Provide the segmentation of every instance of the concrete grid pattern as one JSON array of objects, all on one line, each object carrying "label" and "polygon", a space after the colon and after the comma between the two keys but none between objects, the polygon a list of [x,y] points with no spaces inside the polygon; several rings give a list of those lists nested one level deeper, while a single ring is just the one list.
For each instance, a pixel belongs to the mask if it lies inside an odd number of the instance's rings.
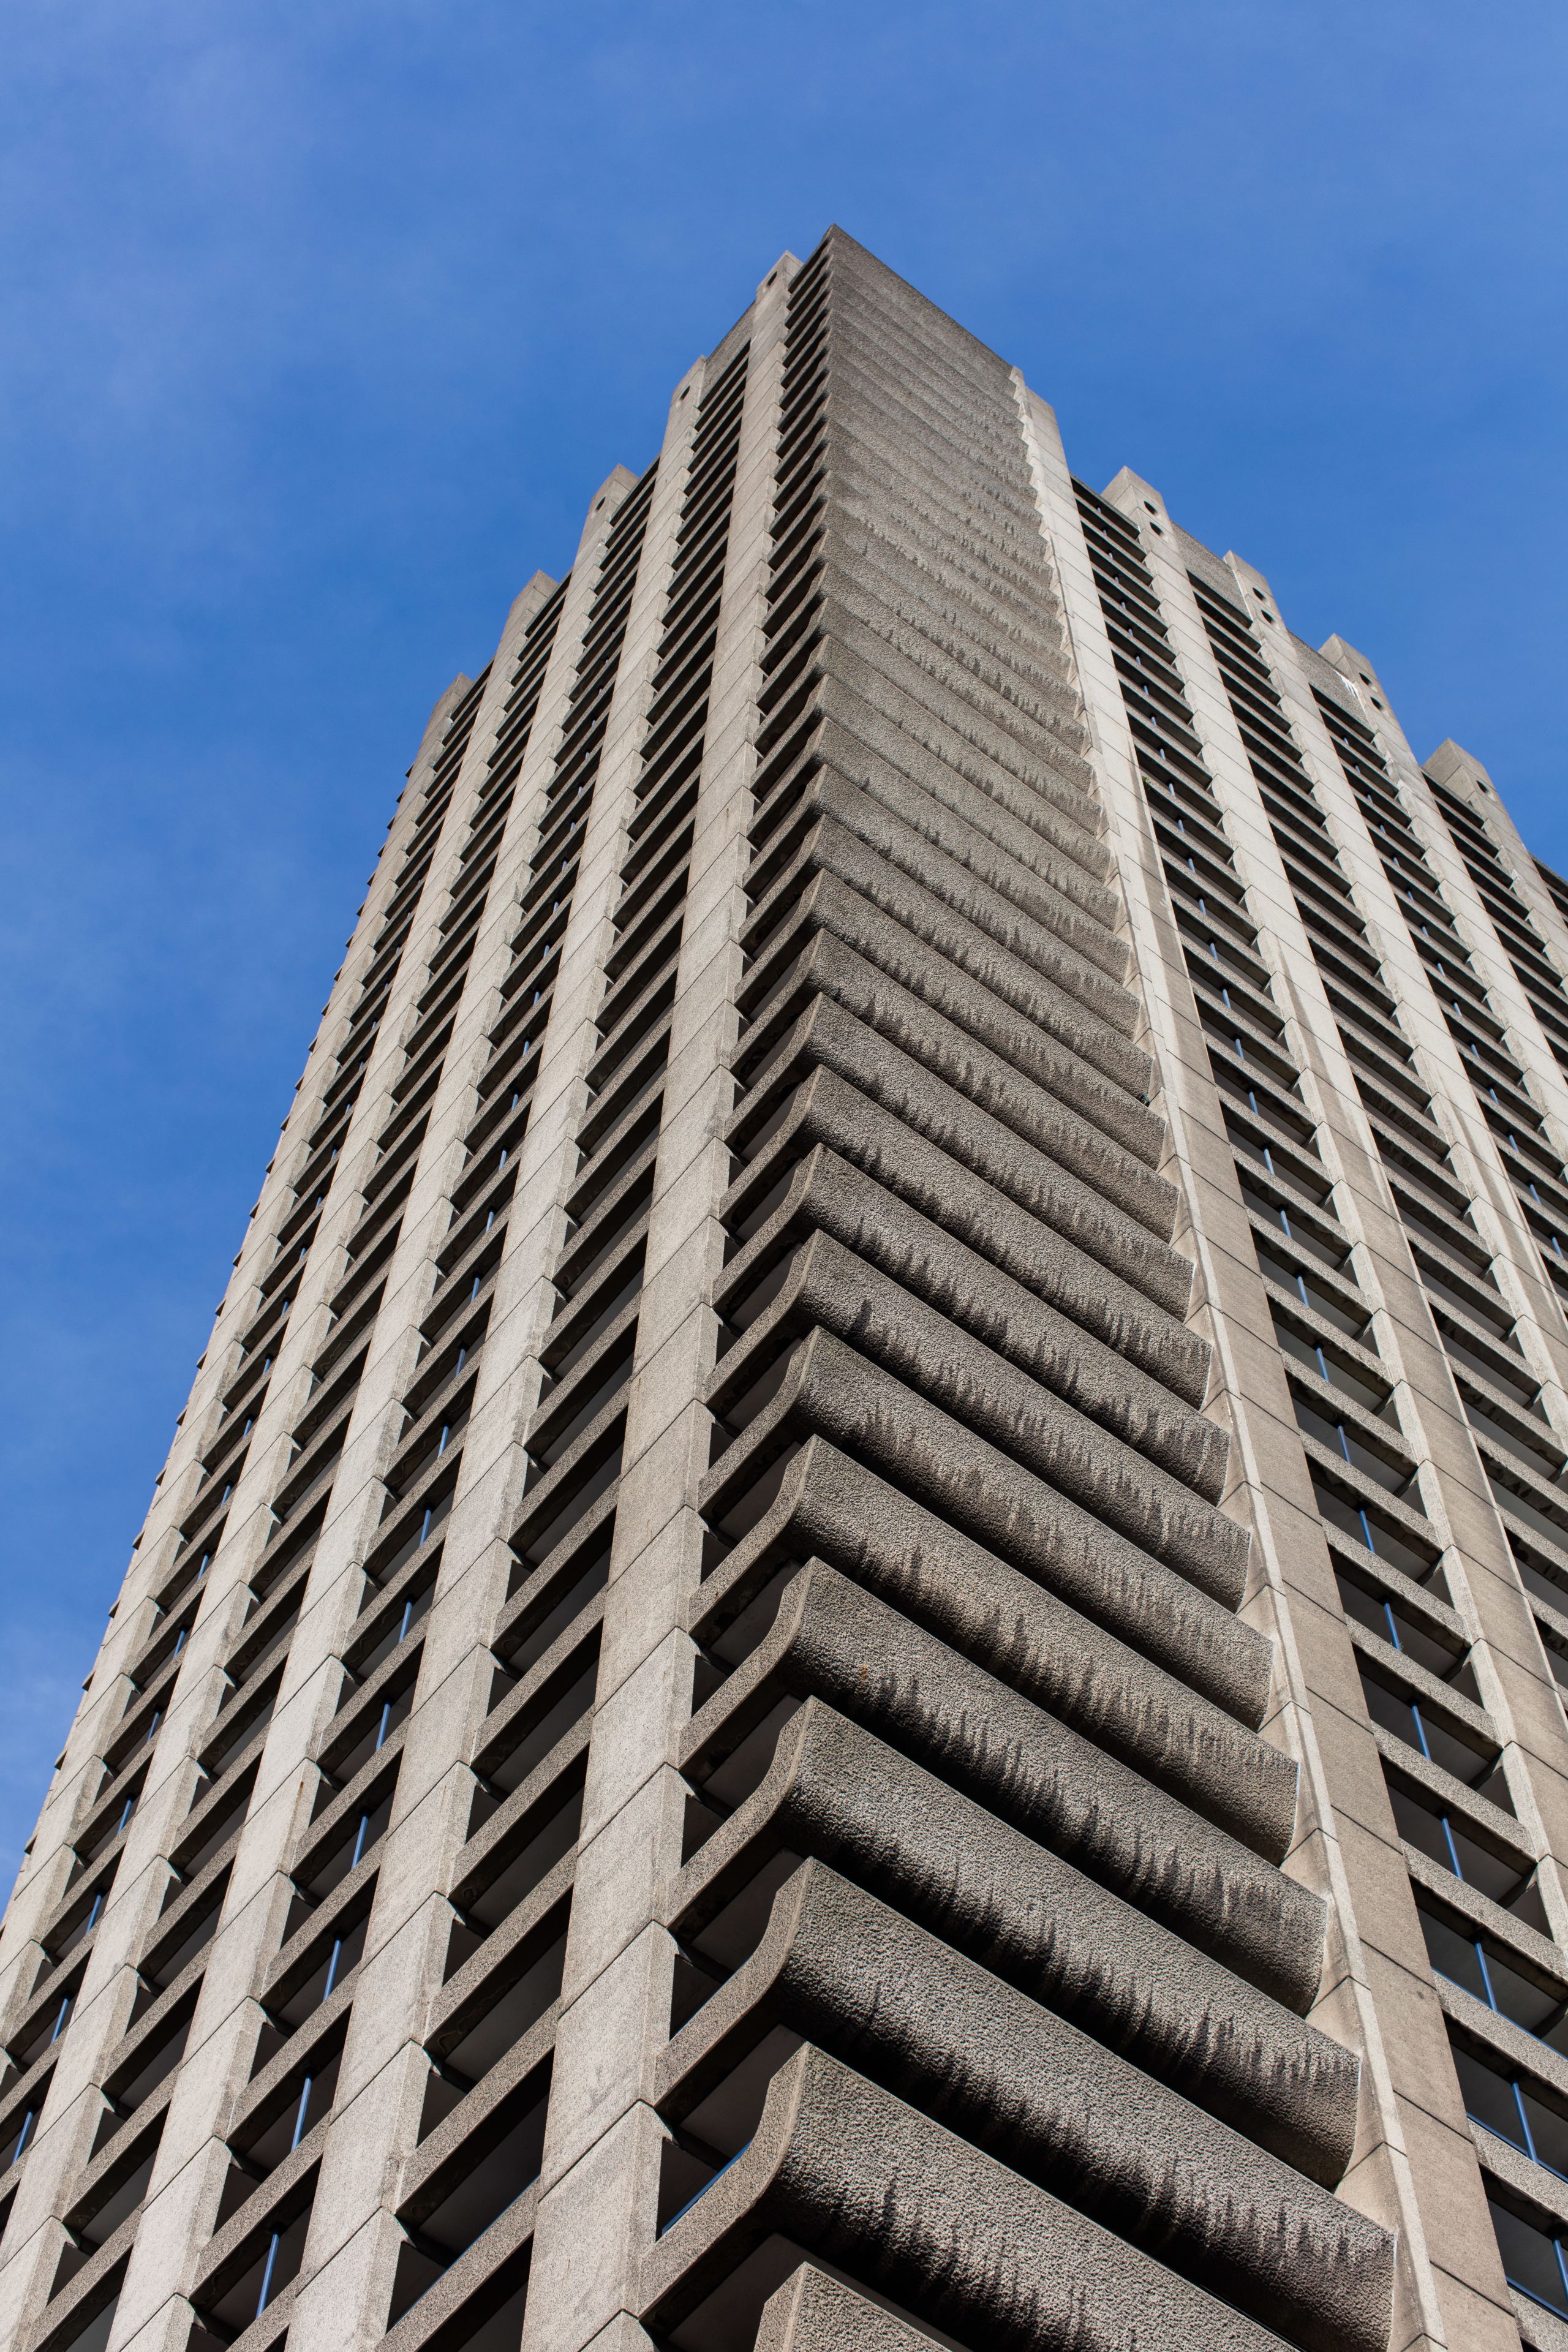
[{"label": "concrete grid pattern", "polygon": [[1130,472],[1098,495],[1070,475],[1051,411],[995,356],[836,229],[805,264],[784,256],[745,315],[675,389],[657,463],[595,493],[570,576],[524,589],[489,666],[432,712],[0,1934],[0,2337],[21,2352],[836,2352],[847,2346],[1568,2349],[1568,887],[1530,858],[1480,764],[1451,742],[1418,765],[1365,658],[1290,635],[1264,575],[1190,539]]}]

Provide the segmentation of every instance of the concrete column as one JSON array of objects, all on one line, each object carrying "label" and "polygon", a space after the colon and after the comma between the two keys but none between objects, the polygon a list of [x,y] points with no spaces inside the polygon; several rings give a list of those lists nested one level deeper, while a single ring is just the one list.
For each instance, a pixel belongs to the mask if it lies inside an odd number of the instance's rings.
[{"label": "concrete column", "polygon": [[[1399,2346],[1467,2341],[1447,2332],[1399,2103],[1400,2056],[1384,2041],[1364,1921],[1401,1912],[1401,1961],[1414,1983],[1429,1978],[1290,1404],[1206,1052],[1142,791],[1125,709],[1055,419],[1043,402],[1024,392],[1041,496],[1098,749],[1170,1129],[1169,1173],[1182,1185],[1199,1284],[1192,1318],[1215,1348],[1208,1410],[1228,1424],[1237,1441],[1229,1509],[1255,1529],[1253,1580],[1243,1612],[1276,1642],[1276,1695],[1268,1734],[1300,1760],[1301,1790],[1296,1843],[1285,1867],[1330,1900],[1335,1928],[1314,2022],[1363,2054],[1363,2105],[1356,2154],[1340,2196],[1400,2234],[1400,2301],[1391,2342]],[[1142,537],[1256,926],[1278,976],[1280,1009],[1315,995],[1314,1035],[1334,1040],[1310,953],[1173,542],[1174,530],[1152,487],[1124,474],[1108,496],[1126,514],[1151,504],[1164,538]],[[1337,1130],[1319,1128],[1326,1167],[1343,1181]],[[1315,1108],[1323,1120],[1331,1088],[1319,1083]],[[1370,1808],[1377,1825],[1369,1833],[1356,1817]],[[1314,1085],[1301,1039],[1304,1090]]]},{"label": "concrete column", "polygon": [[585,1801],[525,2339],[532,2352],[565,2352],[626,2327],[636,2272],[651,2236],[661,2129],[649,2104],[652,2064],[668,2030],[673,1945],[655,1918],[658,1888],[679,1864],[684,1793],[669,1757],[689,1711],[692,1649],[682,1625],[685,1600],[700,1572],[696,1488],[707,1464],[708,1418],[700,1398],[713,1360],[715,1320],[708,1302],[723,1241],[713,1213],[729,1175],[719,1133],[732,1094],[726,1061],[734,1032],[744,862],[785,298],[795,265],[786,255],[760,289],[751,315],[751,350],[690,868]]}]

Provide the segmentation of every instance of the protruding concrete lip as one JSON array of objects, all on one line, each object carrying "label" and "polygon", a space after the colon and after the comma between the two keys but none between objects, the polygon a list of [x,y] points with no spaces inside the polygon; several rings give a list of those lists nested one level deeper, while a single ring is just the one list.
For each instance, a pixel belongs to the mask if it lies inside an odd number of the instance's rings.
[{"label": "protruding concrete lip", "polygon": [[[1225,2352],[1279,2352],[1280,2337],[1159,2263],[807,2042],[773,2078],[753,2140],[671,2224],[643,2263],[639,2306],[645,2321],[667,2331],[678,2326],[758,2247],[774,2234],[820,2255],[950,2328],[962,2340],[1017,2348],[1070,2340],[1078,2352],[1145,2352],[1183,2340]],[[1384,2259],[1363,2324],[1337,2338],[1355,2352],[1380,2352],[1387,2335],[1393,2242],[1384,2238]]]}]

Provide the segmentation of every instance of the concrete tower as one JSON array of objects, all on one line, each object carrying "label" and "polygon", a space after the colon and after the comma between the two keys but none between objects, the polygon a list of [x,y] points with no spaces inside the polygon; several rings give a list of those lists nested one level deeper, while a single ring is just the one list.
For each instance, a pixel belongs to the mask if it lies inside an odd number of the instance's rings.
[{"label": "concrete tower", "polygon": [[1364,657],[1292,637],[1261,573],[1194,543],[1131,473],[1098,496],[1071,478],[1052,415],[1016,373],[836,230],[805,263],[784,257],[742,319],[675,389],[658,462],[595,495],[570,578],[525,589],[489,665],[439,700],[392,825],[8,1912],[0,1946],[0,2342],[18,2352],[1135,2352],[1568,2348],[1568,889],[1530,858],[1478,762],[1452,743],[1418,766]]}]

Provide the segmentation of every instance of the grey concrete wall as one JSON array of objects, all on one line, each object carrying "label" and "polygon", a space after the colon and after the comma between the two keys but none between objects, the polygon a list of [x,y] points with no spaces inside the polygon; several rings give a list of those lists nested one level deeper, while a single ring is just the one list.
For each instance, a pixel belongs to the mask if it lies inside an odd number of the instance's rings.
[{"label": "grey concrete wall", "polygon": [[[1286,635],[1266,582],[1234,556],[1221,562],[1177,530],[1152,487],[1127,474],[1110,488],[1110,521],[1071,486],[1044,411],[1040,431],[1063,548],[1090,522],[1103,537],[1074,567],[1078,642],[1100,650],[1097,719],[1125,774],[1125,858],[1147,891],[1148,920],[1133,927],[1170,1007],[1167,1085],[1184,1102],[1194,1216],[1220,1362],[1231,1361],[1229,1412],[1255,1463],[1251,1503],[1275,1591],[1252,1605],[1271,1610],[1299,1708],[1280,1719],[1319,1795],[1321,1832],[1291,1862],[1333,1897],[1347,1967],[1339,1995],[1345,2036],[1367,2052],[1363,2151],[1343,2190],[1401,2230],[1403,2339],[1511,2342],[1520,2323],[1545,2337],[1556,2324],[1505,2284],[1485,2200],[1512,2154],[1466,2119],[1476,2095],[1454,2081],[1443,2015],[1466,1997],[1435,1979],[1408,1891],[1540,1976],[1542,2024],[1550,2027],[1557,1893],[1552,1814],[1562,1715],[1468,1426],[1443,1329],[1465,1339],[1450,1286],[1425,1287],[1402,1203],[1421,1193],[1425,1153],[1464,1216],[1464,1245],[1508,1305],[1509,1362],[1545,1365],[1525,1312],[1544,1289],[1531,1247],[1488,1218],[1508,1190],[1384,865],[1388,826],[1373,837],[1327,736],[1313,686],[1373,717],[1340,672]],[[1337,1416],[1403,1476],[1422,1519],[1405,1522],[1422,1554],[1395,1577],[1331,1524],[1327,1562],[1310,1533],[1326,1465],[1311,1436],[1290,1429],[1302,1406]],[[1237,1181],[1284,1206],[1315,1250],[1296,1253],[1337,1318],[1296,1317],[1295,1335],[1336,1345],[1342,1301],[1367,1325],[1359,1358],[1341,1344],[1328,1381],[1311,1380],[1303,1347],[1279,1353],[1279,1217],[1259,1199],[1238,1219]],[[1417,1790],[1489,1849],[1481,1863],[1521,1885],[1508,1910],[1405,1842],[1389,1810]],[[1115,579],[1119,526],[1150,595],[1163,676],[1181,699],[1178,730],[1159,746]],[[1184,987],[1201,904],[1231,908],[1257,969]],[[1457,1725],[1470,1753],[1458,1779],[1415,1748],[1427,1735],[1378,1702],[1415,1698],[1426,1726]],[[1436,1677],[1369,1629],[1371,1598],[1392,1598],[1415,1644],[1429,1634],[1445,1671]],[[1246,1051],[1262,1116],[1237,1129],[1226,1035]],[[1235,616],[1268,704],[1222,649]],[[1362,1615],[1346,1618],[1313,1553],[1359,1591]],[[1521,1430],[1548,1435],[1555,1389],[1548,1377]],[[1504,2021],[1489,2009],[1476,2031],[1498,2063]],[[1460,1719],[1448,1694],[1458,1674],[1481,1706]],[[1280,1181],[1259,1177],[1257,1150],[1273,1136]],[[1450,1221],[1415,1233],[1430,1267],[1433,1233],[1456,1232]],[[1378,1413],[1358,1419],[1343,1380]],[[1356,1003],[1361,971],[1379,1002]],[[1556,2053],[1536,2042],[1542,2072]]]}]

